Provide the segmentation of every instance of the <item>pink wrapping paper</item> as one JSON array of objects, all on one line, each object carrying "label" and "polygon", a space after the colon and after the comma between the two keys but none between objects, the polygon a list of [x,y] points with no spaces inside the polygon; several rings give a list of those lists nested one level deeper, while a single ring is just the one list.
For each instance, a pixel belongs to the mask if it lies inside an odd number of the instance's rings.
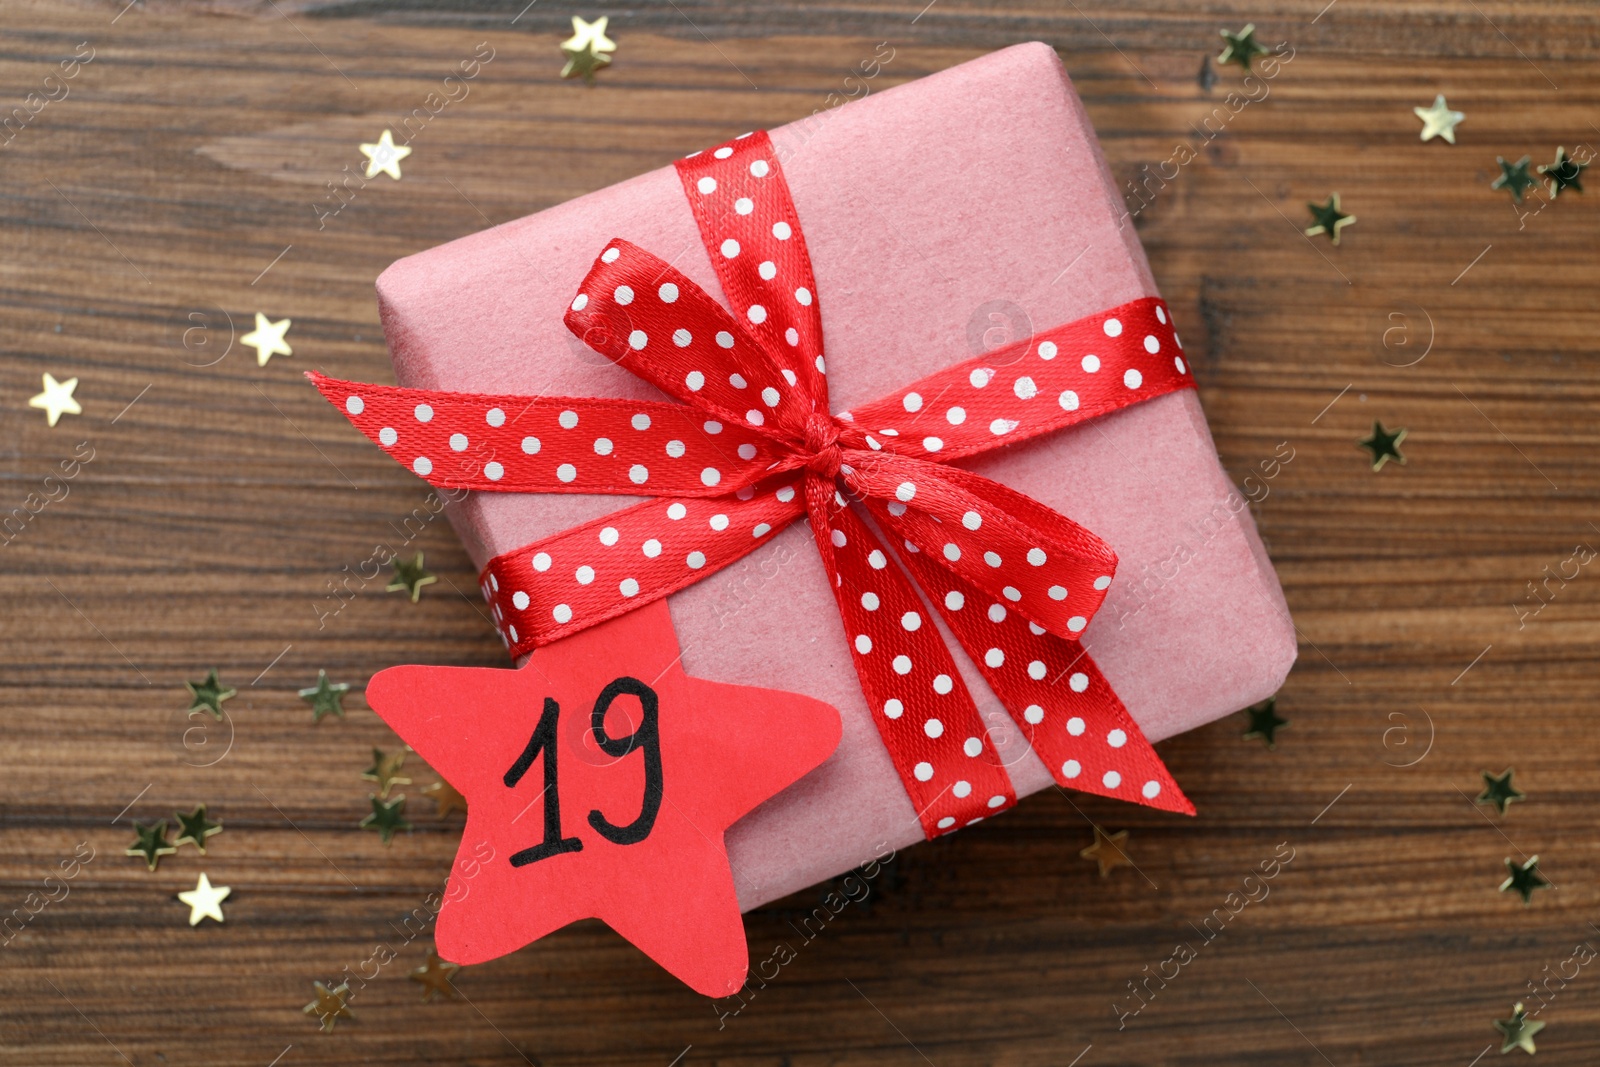
[{"label": "pink wrapping paper", "polygon": [[[812,255],[821,304],[833,411],[845,410],[976,353],[969,336],[1022,313],[1039,329],[1158,292],[1087,118],[1052,48],[1022,44],[772,132]],[[1244,504],[1221,468],[1195,392],[1188,390],[964,464],[1076,519],[1108,541],[1122,560],[1110,597],[1082,639],[1152,742],[1203,724],[1275,693],[1296,656],[1295,635],[1280,588]],[[377,280],[382,319],[400,385],[456,391],[663,399],[653,388],[583,347],[562,325],[562,315],[594,258],[616,236],[658,253],[715,295],[721,293],[675,172],[668,166],[576,200],[399,261]],[[745,911],[923,838],[921,827],[869,716],[820,562],[802,520],[743,561],[669,598],[688,673],[720,681],[793,690],[827,701],[843,714],[843,740],[826,764],[736,824],[727,839],[741,906]],[[639,498],[478,493],[449,510],[475,563],[635,502]],[[1021,797],[1053,782],[972,665],[945,635]]]}]

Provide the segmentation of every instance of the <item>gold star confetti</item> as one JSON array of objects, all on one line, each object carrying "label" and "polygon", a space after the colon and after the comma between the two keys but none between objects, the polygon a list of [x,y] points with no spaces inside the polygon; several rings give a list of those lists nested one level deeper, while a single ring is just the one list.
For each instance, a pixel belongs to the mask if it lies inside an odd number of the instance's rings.
[{"label": "gold star confetti", "polygon": [[125,855],[143,857],[150,871],[156,871],[161,856],[173,854],[178,850],[167,840],[168,824],[167,819],[162,819],[147,827],[135,820],[136,841],[125,849]]},{"label": "gold star confetti", "polygon": [[241,342],[244,346],[256,348],[258,366],[266,366],[273,355],[292,356],[292,348],[285,340],[285,335],[293,321],[288,318],[272,322],[259,310],[255,314],[255,329],[243,337]]},{"label": "gold star confetti", "polygon": [[326,714],[334,714],[342,720],[345,716],[341,700],[351,687],[348,683],[330,684],[325,670],[320,670],[316,686],[298,690],[298,696],[310,705],[314,715],[314,723],[319,723]]},{"label": "gold star confetti", "polygon": [[201,683],[185,682],[192,699],[188,711],[207,710],[219,721],[223,718],[222,702],[237,695],[234,689],[224,689],[219,682],[218,672],[211,668],[206,679]]},{"label": "gold star confetti", "polygon": [[72,394],[78,383],[76,376],[60,383],[50,373],[43,373],[42,378],[43,392],[30,397],[29,407],[46,410],[48,427],[54,428],[63,413],[78,415],[82,413],[82,408]]},{"label": "gold star confetti", "polygon": [[1514,164],[1509,163],[1502,157],[1496,156],[1497,162],[1502,172],[1491,184],[1492,189],[1508,188],[1516,202],[1521,202],[1525,190],[1537,184],[1535,179],[1527,172],[1531,157],[1526,155]]},{"label": "gold star confetti", "polygon": [[372,179],[379,173],[384,173],[399,181],[402,177],[399,162],[411,154],[412,149],[409,145],[397,146],[393,143],[391,130],[385,128],[376,144],[364,143],[359,146],[362,154],[368,157],[365,178]]},{"label": "gold star confetti", "polygon": [[1342,213],[1340,209],[1340,194],[1334,191],[1325,204],[1310,203],[1306,204],[1313,217],[1313,225],[1303,230],[1306,236],[1311,237],[1321,234],[1327,234],[1334,245],[1340,244],[1340,230],[1347,225],[1353,224],[1358,220],[1355,216]]},{"label": "gold star confetti", "polygon": [[338,1018],[355,1018],[347,1003],[350,992],[348,983],[342,983],[336,987],[330,989],[321,982],[314,982],[316,1000],[304,1006],[303,1012],[307,1014],[316,1014],[319,1018],[323,1032],[331,1032]]},{"label": "gold star confetti", "polygon": [[387,797],[392,786],[398,784],[403,785],[412,783],[412,779],[400,775],[406,754],[404,750],[400,750],[386,756],[380,749],[373,747],[373,766],[363,773],[363,779],[378,783],[380,796]]},{"label": "gold star confetti", "polygon": [[567,58],[561,74],[562,79],[582,76],[586,83],[593,83],[595,71],[611,63],[611,55],[595,52],[589,49],[575,50],[563,48],[561,53]]},{"label": "gold star confetti", "polygon": [[460,969],[460,965],[442,961],[436,952],[430,952],[426,964],[413,970],[409,975],[410,980],[423,985],[423,1001],[433,1000],[437,996],[444,999],[460,999],[460,995],[452,985],[453,978]]},{"label": "gold star confetti", "polygon": [[384,802],[375,794],[369,794],[372,811],[359,822],[360,828],[371,828],[379,833],[382,843],[386,845],[391,844],[393,835],[399,830],[408,830],[412,828],[411,824],[403,819],[405,796],[401,795],[390,801]]},{"label": "gold star confetti", "polygon": [[1237,35],[1224,30],[1219,32],[1226,42],[1225,47],[1217,58],[1218,65],[1234,62],[1247,72],[1251,72],[1253,58],[1257,55],[1265,54],[1268,50],[1259,46],[1254,38],[1255,26],[1248,23]]},{"label": "gold star confetti", "polygon": [[1358,441],[1358,447],[1369,451],[1372,456],[1372,468],[1374,472],[1380,471],[1388,460],[1393,459],[1402,466],[1407,462],[1399,450],[1399,446],[1406,438],[1409,430],[1402,428],[1393,433],[1386,431],[1381,422],[1375,420],[1372,435],[1368,438]]},{"label": "gold star confetti", "polygon": [[1539,857],[1535,855],[1519,866],[1510,858],[1505,858],[1504,863],[1509,875],[1499,887],[1499,891],[1504,892],[1516,891],[1521,895],[1525,905],[1531,902],[1531,897],[1536,890],[1549,887],[1550,883],[1538,872]]},{"label": "gold star confetti", "polygon": [[1558,147],[1554,163],[1547,165],[1540,165],[1537,169],[1540,174],[1546,177],[1551,198],[1555,198],[1563,189],[1570,188],[1582,193],[1581,172],[1589,164],[1585,161],[1579,161],[1567,156],[1564,147]]},{"label": "gold star confetti", "polygon": [[210,918],[221,924],[225,921],[220,904],[231,894],[231,888],[226,886],[212,886],[206,873],[200,872],[195,889],[178,893],[177,898],[190,907],[189,926],[197,926],[204,918]]},{"label": "gold star confetti", "polygon": [[1129,833],[1126,829],[1113,834],[1105,834],[1098,825],[1093,825],[1095,838],[1094,843],[1080,851],[1080,857],[1093,860],[1097,863],[1100,875],[1105,878],[1113,870],[1121,866],[1133,866],[1124,849]]},{"label": "gold star confetti", "polygon": [[203,855],[205,852],[205,840],[208,836],[221,832],[223,828],[220,822],[208,821],[206,804],[199,804],[191,813],[175,812],[175,816],[178,822],[179,834],[173,843],[180,846],[185,843],[192,843]]},{"label": "gold star confetti", "polygon": [[560,45],[564,51],[578,51],[587,50],[599,53],[615,52],[616,44],[606,36],[609,16],[602,16],[593,23],[589,23],[575,14],[571,19],[574,35]]},{"label": "gold star confetti", "polygon": [[1465,114],[1448,108],[1444,94],[1437,94],[1432,107],[1413,107],[1413,113],[1424,123],[1420,140],[1426,142],[1437,136],[1452,145],[1456,143],[1455,126],[1464,120]]},{"label": "gold star confetti", "polygon": [[423,787],[422,792],[433,799],[437,807],[436,816],[443,817],[453,810],[459,810],[465,814],[468,810],[465,798],[447,782],[441,779]]},{"label": "gold star confetti", "polygon": [[1510,803],[1525,799],[1525,794],[1515,788],[1512,783],[1513,769],[1508,767],[1498,778],[1486,771],[1480,773],[1485,784],[1484,790],[1476,799],[1477,803],[1494,805],[1500,814],[1504,815]]},{"label": "gold star confetti", "polygon": [[1543,1021],[1529,1019],[1523,1003],[1518,1002],[1514,1005],[1512,1018],[1507,1020],[1493,1019],[1494,1025],[1504,1038],[1500,1051],[1503,1055],[1519,1047],[1532,1056],[1536,1051],[1533,1037],[1546,1026]]},{"label": "gold star confetti", "polygon": [[411,561],[404,561],[397,558],[392,561],[393,577],[386,587],[386,592],[403,591],[409,592],[411,601],[415,604],[419,600],[422,588],[437,581],[437,577],[424,570],[424,554],[419,550]]},{"label": "gold star confetti", "polygon": [[1277,715],[1275,710],[1276,698],[1274,697],[1244,710],[1249,717],[1249,723],[1247,729],[1242,736],[1246,740],[1258,738],[1263,739],[1268,749],[1275,749],[1275,733],[1278,728],[1286,725],[1289,721]]}]

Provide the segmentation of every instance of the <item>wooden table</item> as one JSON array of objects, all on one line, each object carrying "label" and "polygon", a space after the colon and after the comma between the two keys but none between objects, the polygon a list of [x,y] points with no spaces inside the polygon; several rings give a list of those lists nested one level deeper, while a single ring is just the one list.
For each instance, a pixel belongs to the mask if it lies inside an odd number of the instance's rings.
[{"label": "wooden table", "polygon": [[[569,7],[521,0],[102,2],[10,0],[0,12],[0,105],[24,109],[0,148],[1,515],[25,511],[3,537],[5,774],[0,789],[0,910],[27,916],[0,953],[0,1064],[721,1063],[1453,1065],[1499,1060],[1496,1020],[1521,998],[1540,1011],[1542,1060],[1592,1063],[1600,1047],[1596,912],[1598,578],[1583,564],[1600,542],[1596,190],[1523,205],[1489,187],[1496,161],[1600,144],[1600,34],[1591,5],[1558,2],[1309,0],[1199,13],[1180,4],[949,0],[903,4],[645,3],[611,12],[617,59],[592,89],[557,78]],[[736,1015],[687,991],[598,923],[582,924],[458,978],[465,1001],[424,1003],[407,974],[430,947],[403,924],[447,871],[461,816],[434,817],[414,758],[410,833],[388,848],[361,830],[370,748],[397,742],[353,694],[348,719],[315,725],[295,692],[327,673],[355,684],[392,662],[503,663],[465,556],[417,483],[329,414],[298,371],[328,361],[368,381],[389,375],[371,281],[393,259],[616,182],[734,133],[810,113],[880,41],[896,50],[875,90],[1031,37],[1061,48],[1136,217],[1156,275],[1183,324],[1220,452],[1237,480],[1293,449],[1254,507],[1301,632],[1301,657],[1277,704],[1289,723],[1271,752],[1234,716],[1161,746],[1203,814],[1192,823],[1090,798],[1041,795],[984,827],[909,851]],[[417,132],[403,181],[342,182],[360,144],[408,114],[485,40],[495,52],[469,92]],[[1224,104],[1239,71],[1216,72],[1217,31],[1254,21],[1263,42],[1292,41],[1296,59],[1211,140],[1190,127]],[[203,859],[188,846],[152,874],[123,854],[132,825],[204,801],[226,826]],[[417,546],[440,579],[415,606],[357,573],[377,542]],[[313,987],[347,968],[375,972],[332,1035],[301,1012]],[[225,923],[189,928],[174,896],[202,870],[233,889]],[[185,686],[214,666],[238,692],[225,725],[185,716]],[[1213,941],[1195,930],[1262,862],[1294,857]],[[1307,202],[1336,190],[1358,220],[1338,248],[1302,237]],[[260,367],[240,342],[257,311],[292,320],[293,355]],[[1092,821],[1130,834],[1130,867],[1104,878],[1078,854]],[[1420,142],[1412,110],[1441,92],[1466,115],[1456,146]],[[28,402],[45,373],[76,379],[82,410],[51,429]],[[1405,464],[1374,473],[1356,443],[1377,420],[1408,429]],[[1507,857],[1539,856],[1553,887],[1526,905],[1497,890]],[[1482,772],[1514,765],[1528,799],[1503,817],[1475,803]],[[764,958],[811,893],[749,916],[751,955]],[[1144,179],[1182,143],[1199,157],[1164,185]],[[1137,1002],[1128,984],[1164,972],[1181,942],[1194,956]],[[42,881],[77,849],[92,856],[67,883]]]}]

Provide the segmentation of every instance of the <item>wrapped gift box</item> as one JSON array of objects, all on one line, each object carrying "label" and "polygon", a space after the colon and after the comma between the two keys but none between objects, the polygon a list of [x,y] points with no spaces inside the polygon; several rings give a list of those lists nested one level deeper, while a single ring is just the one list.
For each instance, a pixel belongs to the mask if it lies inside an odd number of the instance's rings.
[{"label": "wrapped gift box", "polygon": [[[832,408],[843,410],[1000,344],[1158,291],[1085,112],[1051,47],[1022,44],[771,132],[804,226],[821,298]],[[1201,725],[1275,693],[1296,656],[1296,638],[1282,593],[1247,509],[1219,463],[1196,392],[1187,389],[963,464],[1074,518],[1109,542],[1121,560],[1117,581],[1082,640],[1152,742]],[[676,172],[666,166],[640,177],[400,261],[377,280],[381,314],[399,385],[466,392],[663,399],[652,387],[582,346],[562,323],[567,306],[606,240],[618,236],[657,253],[715,295],[721,293]],[[739,563],[669,597],[687,672],[715,680],[796,691],[830,702],[843,713],[843,741],[826,764],[733,826],[727,840],[741,906],[747,910],[923,838],[923,830],[867,710],[825,574],[803,520]],[[475,564],[632,503],[638,498],[474,492],[449,509]],[[1053,784],[998,701],[951,640],[959,664],[1021,796]]]}]

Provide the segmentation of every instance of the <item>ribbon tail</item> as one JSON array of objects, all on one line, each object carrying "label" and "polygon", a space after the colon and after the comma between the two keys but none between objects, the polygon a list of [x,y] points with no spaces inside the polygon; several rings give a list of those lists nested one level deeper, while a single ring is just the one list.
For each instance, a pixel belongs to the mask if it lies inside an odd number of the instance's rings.
[{"label": "ribbon tail", "polygon": [[837,600],[855,666],[874,721],[929,839],[953,831],[1014,805],[1017,794],[937,626],[926,615],[926,605],[869,526],[848,506],[832,482],[812,474],[806,480],[807,508],[815,538]]},{"label": "ribbon tail", "polygon": [[1161,810],[1194,815],[1195,809],[1080,642],[1063,639],[1029,622],[1022,614],[919,555],[907,556],[908,565],[956,637],[1059,785]]}]

